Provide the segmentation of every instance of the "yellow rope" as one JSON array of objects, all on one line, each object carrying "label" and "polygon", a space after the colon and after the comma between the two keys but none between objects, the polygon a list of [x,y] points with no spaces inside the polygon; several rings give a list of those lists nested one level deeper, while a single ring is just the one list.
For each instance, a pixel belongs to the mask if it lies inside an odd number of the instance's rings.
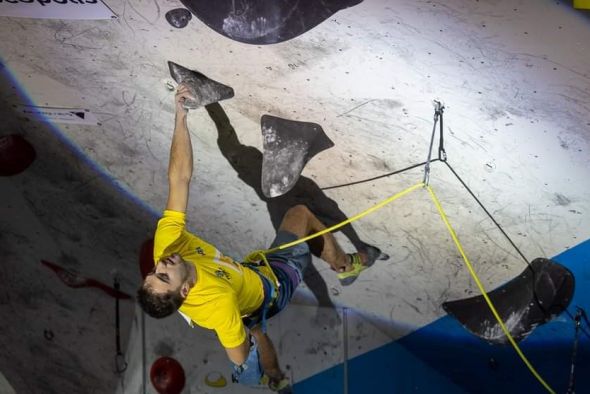
[{"label": "yellow rope", "polygon": [[245,261],[249,263],[255,263],[262,260],[264,264],[269,270],[273,280],[276,286],[276,290],[280,288],[280,283],[278,279],[268,261],[266,257],[266,251],[262,250],[256,250],[246,256]]},{"label": "yellow rope", "polygon": [[261,250],[256,250],[252,252],[245,257],[245,262],[254,263],[258,261],[263,261],[265,266],[269,268],[274,281],[278,288],[280,286],[277,278],[269,264],[266,255],[276,251],[285,249],[307,241],[340,228],[348,224],[361,218],[412,191],[424,185],[421,182],[402,191],[388,198],[368,209],[342,222],[311,235],[279,246],[271,249]]},{"label": "yellow rope", "polygon": [[426,187],[436,207],[451,236],[465,263],[470,273],[493,314],[512,346],[528,368],[535,377],[550,393],[555,394],[555,391],[545,382],[532,365],[523,353],[511,335],[488,296],[488,295],[474,270],[461,245],[456,234],[451,226],[443,209],[432,188],[427,184]]},{"label": "yellow rope", "polygon": [[279,246],[271,249],[260,251],[256,251],[247,256],[249,257],[253,254],[263,253],[266,254],[285,249],[307,241],[338,229],[363,217],[379,209],[397,199],[424,185],[422,182],[419,183],[404,190],[378,203],[372,207],[342,222],[311,235]]},{"label": "yellow rope", "polygon": [[265,250],[257,250],[249,254],[244,260],[250,262],[263,261],[273,274],[275,282],[279,283],[266,258],[266,254],[285,249],[320,236],[338,229],[363,217],[379,209],[393,201],[415,190],[420,187],[425,186],[429,193],[438,211],[463,259],[470,273],[493,314],[513,347],[528,368],[535,377],[550,393],[555,394],[555,391],[545,382],[523,353],[516,342],[511,335],[498,313],[474,270],[445,214],[439,201],[430,186],[420,182],[384,200],[370,208],[342,222],[316,233],[289,243],[284,244],[274,248]]}]

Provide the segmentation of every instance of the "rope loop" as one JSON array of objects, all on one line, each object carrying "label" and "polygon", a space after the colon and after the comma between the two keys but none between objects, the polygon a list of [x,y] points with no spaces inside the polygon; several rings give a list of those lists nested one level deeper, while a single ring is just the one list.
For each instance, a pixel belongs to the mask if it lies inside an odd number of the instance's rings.
[{"label": "rope loop", "polygon": [[255,250],[248,254],[245,258],[245,262],[250,263],[256,263],[260,261],[266,261],[266,251],[264,250]]},{"label": "rope loop", "polygon": [[[246,261],[242,264],[247,267],[252,266],[256,267],[256,265],[265,265],[269,269],[273,282],[276,286],[275,290],[278,290],[280,287],[280,283],[278,279],[268,261],[266,254],[271,252],[273,250],[255,250],[247,255],[244,260]],[[259,263],[262,262],[262,264]]]}]

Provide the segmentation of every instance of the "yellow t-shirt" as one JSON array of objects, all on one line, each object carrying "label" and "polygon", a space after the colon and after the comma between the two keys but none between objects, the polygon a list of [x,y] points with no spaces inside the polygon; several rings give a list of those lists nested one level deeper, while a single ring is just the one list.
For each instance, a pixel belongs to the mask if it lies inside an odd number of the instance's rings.
[{"label": "yellow t-shirt", "polygon": [[185,227],[185,213],[165,209],[163,216],[158,222],[154,243],[154,260],[156,265],[161,257],[174,253],[179,253],[184,260],[191,263],[196,267],[197,279],[195,286],[191,289],[179,311],[201,327],[215,330],[222,345],[227,348],[239,346],[246,338],[246,332],[241,318],[253,312],[261,306],[264,296],[264,292],[261,279],[256,272],[236,262],[231,258],[222,254],[213,246],[187,231]]}]

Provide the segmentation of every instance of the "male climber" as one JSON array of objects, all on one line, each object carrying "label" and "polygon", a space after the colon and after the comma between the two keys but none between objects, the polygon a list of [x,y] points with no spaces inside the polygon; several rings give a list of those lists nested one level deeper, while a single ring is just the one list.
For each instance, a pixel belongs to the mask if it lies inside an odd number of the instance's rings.
[{"label": "male climber", "polygon": [[[187,110],[183,107],[184,100],[193,99],[185,85],[181,84],[177,90],[175,100],[175,128],[173,133],[168,171],[169,189],[167,204],[162,217],[158,222],[154,243],[154,255],[155,267],[147,276],[138,293],[138,300],[142,308],[152,317],[163,318],[178,310],[189,323],[215,330],[220,341],[234,365],[234,379],[241,383],[259,384],[262,376],[272,390],[279,391],[289,383],[280,369],[274,347],[265,332],[265,320],[279,312],[288,304],[296,287],[302,281],[304,269],[311,263],[310,247],[304,243],[266,255],[267,261],[251,264],[241,264],[222,254],[214,247],[186,230],[185,217],[193,168],[193,152],[187,124]],[[379,256],[367,255],[360,253],[348,255],[343,252],[331,233],[327,233],[318,238],[321,250],[320,256],[336,271],[344,275],[345,284],[351,284],[361,271],[371,265]],[[271,248],[296,240],[326,228],[304,205],[296,205],[286,212]],[[241,368],[254,355],[256,365],[262,366],[261,375],[256,377],[255,382],[247,382],[239,376],[246,368]]]}]

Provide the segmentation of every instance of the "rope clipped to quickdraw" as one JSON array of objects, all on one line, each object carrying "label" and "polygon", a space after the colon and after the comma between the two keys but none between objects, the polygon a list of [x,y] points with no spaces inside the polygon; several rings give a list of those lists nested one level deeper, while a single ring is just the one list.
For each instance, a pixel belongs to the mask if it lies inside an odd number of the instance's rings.
[{"label": "rope clipped to quickdraw", "polygon": [[[439,134],[440,135],[438,151],[438,160],[445,162],[447,161],[447,155],[444,146],[443,118],[444,106],[437,102],[441,106],[438,112],[439,112],[440,121]],[[435,108],[435,115],[437,111],[436,105]]]},{"label": "rope clipped to quickdraw", "polygon": [[271,250],[255,250],[247,255],[244,260],[245,260],[246,265],[251,264],[256,264],[262,262],[269,270],[275,285],[278,290],[280,288],[280,284],[266,257],[266,254],[271,252]]},{"label": "rope clipped to quickdraw", "polygon": [[435,134],[438,121],[439,117],[441,118],[440,133],[439,155],[439,159],[441,159],[441,153],[445,159],[441,161],[446,161],[446,152],[444,152],[444,148],[442,146],[443,140],[442,117],[444,110],[444,106],[440,101],[434,100],[433,102],[435,110],[434,117],[434,121],[432,133],[429,148],[428,155],[425,166],[424,171],[424,176],[423,181],[424,185],[428,185],[430,172],[430,164],[431,160]]}]

